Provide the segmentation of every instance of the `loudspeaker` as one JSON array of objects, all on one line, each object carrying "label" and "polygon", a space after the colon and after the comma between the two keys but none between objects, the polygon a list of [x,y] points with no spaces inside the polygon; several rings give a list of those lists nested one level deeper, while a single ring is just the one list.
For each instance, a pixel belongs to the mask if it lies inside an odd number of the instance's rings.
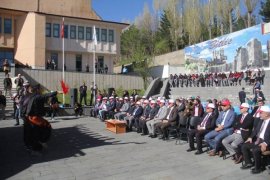
[{"label": "loudspeaker", "polygon": [[71,107],[74,107],[75,106],[75,102],[76,104],[78,100],[77,101],[78,93],[78,89],[76,88],[71,88],[70,91],[70,103]]}]

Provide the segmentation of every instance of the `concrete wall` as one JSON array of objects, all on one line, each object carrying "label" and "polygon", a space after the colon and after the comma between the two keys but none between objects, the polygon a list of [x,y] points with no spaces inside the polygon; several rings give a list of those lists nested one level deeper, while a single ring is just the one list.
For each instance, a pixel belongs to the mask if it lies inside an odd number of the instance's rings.
[{"label": "concrete wall", "polygon": [[15,55],[14,59],[24,64],[28,64],[34,68],[44,66],[45,64],[43,60],[44,58],[45,60],[45,17],[46,16],[38,14],[29,12],[31,13],[18,17],[17,22],[16,34],[17,40],[17,48],[15,48]]},{"label": "concrete wall", "polygon": [[153,59],[153,66],[164,65],[170,64],[171,65],[184,65],[185,63],[185,55],[184,50],[181,50],[177,51],[169,53],[163,55],[157,56]]},{"label": "concrete wall", "polygon": [[100,20],[100,19],[92,9],[91,2],[93,1],[89,0],[38,0],[1,0],[0,3],[0,7],[10,9],[25,11],[36,12],[40,12],[59,15],[78,17],[94,19]]},{"label": "concrete wall", "polygon": [[[136,76],[120,75],[112,75],[100,74],[96,74],[96,83],[99,89],[106,89],[111,87],[115,88],[119,88],[121,87],[124,89],[143,89],[143,82],[142,78]],[[16,69],[16,74],[20,73],[31,83],[39,83],[49,90],[61,90],[60,82],[62,78],[62,72],[60,71],[46,71],[42,70],[20,69]],[[88,73],[66,72],[65,75],[66,83],[72,88],[77,88],[85,82],[88,87],[90,87],[91,83],[92,81],[93,83],[93,74]]]}]

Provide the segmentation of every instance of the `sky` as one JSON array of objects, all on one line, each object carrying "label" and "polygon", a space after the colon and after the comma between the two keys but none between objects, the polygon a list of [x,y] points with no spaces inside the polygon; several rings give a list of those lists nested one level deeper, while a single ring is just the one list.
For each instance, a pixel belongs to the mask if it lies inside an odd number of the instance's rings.
[{"label": "sky", "polygon": [[152,1],[154,0],[92,0],[92,7],[96,12],[102,19],[107,21],[122,22],[134,22],[134,20],[139,14],[143,12],[144,4],[147,3],[149,8],[152,8]]},{"label": "sky", "polygon": [[[267,50],[266,46],[267,42],[270,38],[270,34],[268,34],[262,35],[261,30],[261,26],[260,24],[250,28],[239,31],[226,35],[207,41],[187,47],[185,49],[185,54],[190,55],[197,58],[201,58],[209,60],[211,60],[213,56],[212,53],[213,50],[220,50],[220,48],[224,48],[224,53],[227,57],[228,58],[227,62],[229,63],[233,62],[234,58],[236,54],[236,49],[239,47],[246,47],[247,43],[252,39],[256,38],[257,39],[261,42],[263,52],[266,52]],[[228,44],[212,49],[210,45],[214,41],[219,42],[224,41],[231,42]]]}]

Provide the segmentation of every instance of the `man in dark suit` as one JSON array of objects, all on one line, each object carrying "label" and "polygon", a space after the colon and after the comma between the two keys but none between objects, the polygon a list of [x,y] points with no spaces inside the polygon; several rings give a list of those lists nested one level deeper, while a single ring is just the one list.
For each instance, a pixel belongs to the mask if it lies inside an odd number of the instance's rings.
[{"label": "man in dark suit", "polygon": [[265,105],[264,101],[260,100],[258,100],[257,105],[258,106],[255,106],[251,113],[251,114],[254,118],[253,129],[257,129],[256,128],[258,125],[260,121],[262,121],[260,118],[260,108]]},{"label": "man in dark suit", "polygon": [[253,130],[251,135],[246,141],[243,145],[241,149],[243,154],[244,160],[245,162],[241,168],[242,169],[248,169],[253,166],[251,159],[251,155],[252,155],[255,163],[255,168],[251,170],[251,173],[254,174],[260,173],[262,171],[261,166],[261,158],[262,152],[264,152],[269,149],[270,141],[270,108],[267,106],[262,106],[260,109],[260,116],[263,121],[260,122],[256,129]]},{"label": "man in dark suit", "polygon": [[253,116],[249,114],[248,115],[249,105],[246,103],[242,103],[240,107],[240,110],[241,114],[237,116],[235,120],[233,125],[234,133],[231,135],[223,139],[222,142],[223,145],[229,153],[229,154],[233,156],[233,160],[234,159],[236,164],[240,163],[242,161],[243,157],[238,147],[243,143],[245,142],[250,135],[253,127]]},{"label": "man in dark suit", "polygon": [[134,110],[131,115],[124,118],[124,121],[125,119],[127,125],[127,129],[128,131],[132,131],[132,128],[135,123],[135,119],[139,119],[143,112],[143,107],[142,109],[141,102],[139,101],[137,101],[135,106],[136,106]]},{"label": "man in dark suit", "polygon": [[194,137],[196,137],[197,146],[197,150],[194,154],[198,155],[203,153],[202,148],[202,141],[205,134],[206,134],[215,128],[215,122],[218,116],[218,114],[214,113],[213,112],[215,108],[216,108],[214,104],[210,103],[209,103],[206,108],[206,111],[203,116],[200,123],[198,124],[197,129],[190,129],[189,134],[189,149],[186,151],[189,152],[195,150],[194,143]]},{"label": "man in dark suit", "polygon": [[254,103],[256,104],[259,98],[260,99],[264,101],[265,101],[265,98],[263,92],[259,89],[255,89],[255,96],[253,100]]},{"label": "man in dark suit", "polygon": [[140,135],[147,135],[148,133],[147,134],[147,129],[146,122],[150,121],[151,120],[155,117],[159,110],[159,106],[155,103],[157,102],[153,100],[151,100],[150,105],[151,108],[149,114],[147,118],[144,117],[140,118],[139,123],[140,129],[142,130],[142,134]]},{"label": "man in dark suit", "polygon": [[223,99],[221,103],[222,111],[219,115],[216,121],[216,128],[210,132],[206,134],[204,138],[205,138],[206,142],[209,144],[212,149],[209,154],[211,156],[215,156],[218,151],[220,157],[221,155],[222,157],[222,150],[221,152],[222,144],[222,140],[233,133],[233,130],[232,125],[235,119],[235,113],[233,109],[232,107],[231,109],[231,104],[229,100],[227,99]]},{"label": "man in dark suit", "polygon": [[81,85],[79,90],[80,92],[80,103],[82,106],[82,100],[84,99],[85,106],[86,105],[87,105],[86,101],[87,95],[87,87],[84,82],[82,86]]},{"label": "man in dark suit", "polygon": [[166,119],[162,120],[162,122],[158,123],[155,127],[162,136],[161,139],[165,140],[168,139],[168,134],[167,130],[169,126],[175,126],[177,124],[178,116],[178,108],[173,99],[170,99],[169,102],[169,107],[166,115]]},{"label": "man in dark suit", "polygon": [[239,98],[240,104],[245,103],[246,94],[244,86],[241,91],[239,93]]}]

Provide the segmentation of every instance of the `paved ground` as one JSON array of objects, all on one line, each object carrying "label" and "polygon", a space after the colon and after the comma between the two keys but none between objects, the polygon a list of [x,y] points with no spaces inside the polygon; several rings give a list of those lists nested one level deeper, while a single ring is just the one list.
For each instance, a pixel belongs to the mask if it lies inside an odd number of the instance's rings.
[{"label": "paved ground", "polygon": [[22,141],[22,126],[14,127],[15,120],[8,120],[0,121],[0,179],[19,179],[28,180],[32,179],[45,180],[54,180],[58,179],[69,180],[73,179],[86,180],[100,179],[109,180],[124,180],[128,179],[149,180],[167,180],[192,179],[196,180],[227,179],[263,180],[270,179],[270,175],[265,171],[258,175],[251,175],[249,170],[240,170],[240,165],[235,165],[230,159],[224,160],[217,157],[209,157],[206,153],[198,156],[186,152],[187,144],[175,145],[175,141],[164,142],[157,139],[151,139],[147,137],[139,135],[135,132],[117,135],[105,130],[103,123],[96,119],[87,118],[73,119],[63,119],[57,118],[52,124],[54,130],[48,149],[41,157],[33,157],[28,155],[24,148]]}]

